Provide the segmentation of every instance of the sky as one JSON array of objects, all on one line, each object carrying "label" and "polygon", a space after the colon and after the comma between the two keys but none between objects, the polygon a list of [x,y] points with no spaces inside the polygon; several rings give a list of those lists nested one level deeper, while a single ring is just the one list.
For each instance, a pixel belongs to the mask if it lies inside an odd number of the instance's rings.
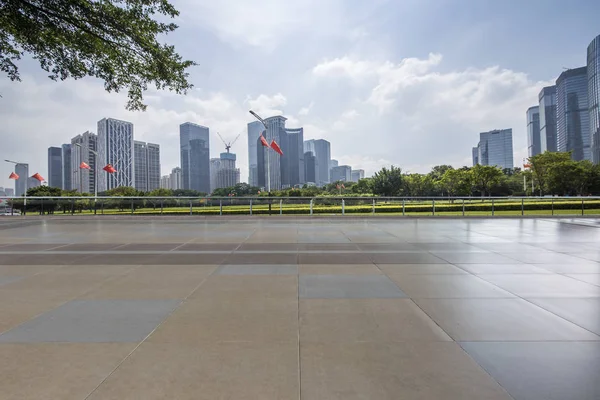
[{"label": "sky", "polygon": [[[24,59],[20,66],[23,82],[12,82],[0,72],[0,158],[30,163],[30,173],[47,174],[47,147],[70,143],[71,138],[88,130],[96,132],[97,121],[108,116],[133,122],[135,139],[161,144],[162,175],[179,165],[179,124],[189,121],[210,127],[211,158],[225,149],[216,132],[229,141],[242,134],[231,149],[236,153],[242,181],[248,180],[247,123],[253,121],[249,108],[264,116],[285,115],[288,128],[304,127],[304,139],[323,138],[331,142],[331,155],[341,163],[364,169],[367,177],[384,166],[397,165],[407,172],[427,172],[433,165],[448,164],[458,167],[471,164],[471,148],[477,144],[480,132],[503,128],[513,128],[514,163],[519,166],[527,148],[525,111],[536,103],[540,88],[552,84],[563,69],[585,66],[587,45],[600,33],[598,0],[492,0],[235,0],[171,0],[181,13],[176,22],[180,28],[165,38],[185,58],[199,63],[189,71],[194,88],[185,96],[151,90],[145,94],[147,112],[126,112],[126,94],[104,92],[102,82],[91,78],[58,82],[50,81],[34,59]],[[8,177],[14,166],[0,161],[0,187],[15,187]]]}]

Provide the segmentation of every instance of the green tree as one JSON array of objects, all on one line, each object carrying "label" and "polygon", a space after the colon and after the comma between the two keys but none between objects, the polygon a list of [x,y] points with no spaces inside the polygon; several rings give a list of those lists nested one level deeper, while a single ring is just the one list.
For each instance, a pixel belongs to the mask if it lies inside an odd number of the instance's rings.
[{"label": "green tree", "polygon": [[401,169],[393,166],[390,169],[384,168],[374,174],[372,181],[373,192],[375,195],[388,196],[395,196],[400,195],[402,188],[403,175]]},{"label": "green tree", "polygon": [[455,196],[466,196],[471,194],[473,183],[471,171],[467,171],[460,169],[447,169],[439,181],[444,190],[450,197]]},{"label": "green tree", "polygon": [[486,166],[478,164],[471,169],[472,177],[475,187],[481,191],[482,196],[491,195],[492,188],[498,184],[503,176],[503,173],[501,169],[495,166]]},{"label": "green tree", "polygon": [[552,165],[558,163],[571,161],[571,152],[550,152],[546,151],[546,152],[530,157],[529,157],[528,161],[531,166],[531,170],[536,181],[537,181],[541,195],[549,191],[548,183],[549,175],[549,171]]},{"label": "green tree", "polygon": [[434,166],[431,171],[428,175],[431,177],[434,182],[439,181],[446,172],[446,171],[454,169],[453,168],[453,167],[449,165],[437,165],[439,166]]},{"label": "green tree", "polygon": [[423,197],[432,195],[434,191],[434,184],[430,175],[424,175],[416,173],[404,175],[403,180],[403,194],[407,196],[414,197]]},{"label": "green tree", "polygon": [[143,102],[143,94],[149,84],[184,95],[192,86],[188,81],[188,68],[196,64],[192,61],[184,60],[171,45],[162,43],[165,35],[175,30],[177,25],[167,20],[176,18],[180,13],[166,0],[0,0],[0,71],[6,74],[12,81],[21,81],[17,63],[26,52],[39,61],[41,67],[53,80],[78,79],[89,76],[101,79],[107,92],[129,91],[127,108],[131,110],[145,110],[146,106]]},{"label": "green tree", "polygon": [[33,197],[37,196],[42,197],[62,197],[62,190],[56,187],[42,186],[36,186],[38,187],[29,188],[26,195],[29,197]]},{"label": "green tree", "polygon": [[549,193],[560,195],[583,195],[588,193],[590,187],[593,182],[593,164],[589,161],[579,161],[567,160],[553,163],[548,166],[547,177],[547,185]]},{"label": "green tree", "polygon": [[199,197],[204,196],[207,194],[195,190],[185,189],[175,189],[177,190],[173,190],[173,196],[184,197]]},{"label": "green tree", "polygon": [[359,180],[356,184],[351,187],[350,191],[351,193],[360,194],[371,194],[373,191],[372,186],[372,182],[371,178],[364,178]]}]

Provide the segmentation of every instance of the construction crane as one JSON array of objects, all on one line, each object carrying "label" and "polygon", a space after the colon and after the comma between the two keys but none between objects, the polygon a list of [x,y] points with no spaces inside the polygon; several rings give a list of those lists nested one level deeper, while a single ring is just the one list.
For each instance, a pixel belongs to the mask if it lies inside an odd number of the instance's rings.
[{"label": "construction crane", "polygon": [[217,134],[222,141],[225,145],[225,146],[227,153],[229,153],[232,146],[237,140],[241,135],[241,133],[232,141],[228,143],[226,142],[220,134],[218,131]]}]

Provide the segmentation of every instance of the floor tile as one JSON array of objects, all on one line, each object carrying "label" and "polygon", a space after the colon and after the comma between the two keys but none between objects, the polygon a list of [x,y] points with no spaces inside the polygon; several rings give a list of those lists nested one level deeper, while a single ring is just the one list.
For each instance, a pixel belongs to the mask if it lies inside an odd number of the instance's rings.
[{"label": "floor tile", "polygon": [[517,400],[547,400],[551,399],[570,400],[595,400],[600,398],[600,381],[597,376],[600,369],[600,343],[555,342],[537,343],[480,343],[461,343],[462,347],[497,381]]},{"label": "floor tile", "polygon": [[483,274],[551,274],[552,272],[542,267],[544,266],[536,266],[528,264],[456,264],[456,266],[470,273],[478,275]]},{"label": "floor tile", "polygon": [[67,343],[20,344],[6,344],[0,344],[0,385],[3,399],[16,399],[39,400],[53,399],[70,400],[81,400],[86,398],[134,348],[136,344],[94,343],[79,344]]},{"label": "floor tile", "polygon": [[179,304],[179,300],[74,300],[41,315],[5,333],[0,336],[0,343],[76,342],[85,343],[98,342],[137,342],[141,341],[156,328],[161,321]]},{"label": "floor tile", "polygon": [[511,258],[522,262],[534,264],[544,264],[548,263],[557,264],[577,264],[588,261],[581,258],[565,254],[552,252],[546,253],[507,253],[509,252],[503,254]]},{"label": "floor tile", "polygon": [[233,275],[229,276],[221,275],[212,275],[187,299],[201,301],[208,304],[222,304],[228,307],[235,304],[245,304],[257,302],[263,306],[269,301],[284,302],[290,300],[298,300],[298,276],[280,275],[276,276],[242,275]]},{"label": "floor tile", "polygon": [[174,344],[152,343],[144,343],[90,396],[88,400],[117,400],[137,398],[147,400],[169,399],[188,400],[239,399],[256,400],[295,399],[299,397],[298,349],[297,344],[218,343],[190,347]]},{"label": "floor tile", "polygon": [[298,255],[295,253],[287,253],[271,254],[265,253],[245,254],[235,253],[235,254],[228,256],[223,263],[235,265],[244,264],[284,264],[289,265],[298,263]]},{"label": "floor tile", "polygon": [[466,274],[466,272],[461,269],[448,263],[444,264],[379,264],[378,267],[383,271],[388,274],[430,275],[441,274]]},{"label": "floor tile", "polygon": [[582,260],[577,263],[557,264],[553,263],[549,263],[539,264],[538,266],[553,272],[567,274],[578,274],[582,273],[595,274],[600,274],[600,263],[592,261]]},{"label": "floor tile", "polygon": [[434,399],[457,400],[471,399],[486,400],[511,400],[510,396],[454,342],[399,342],[395,343],[328,343],[324,344],[306,343],[301,346],[302,398],[306,400],[326,399],[353,400],[365,399],[394,400],[400,398],[415,400],[429,400]]},{"label": "floor tile", "polygon": [[316,253],[318,254],[310,253],[300,253],[298,259],[299,264],[370,264],[371,263],[370,255],[358,253],[340,253],[330,254]]},{"label": "floor tile", "polygon": [[412,298],[511,298],[516,296],[491,284],[475,276],[466,274],[426,275],[410,275],[387,272],[387,274],[400,288],[407,295]]},{"label": "floor tile", "polygon": [[58,268],[61,268],[61,266],[47,266],[25,265],[0,265],[0,277],[21,277],[35,275],[39,273],[50,272]]},{"label": "floor tile", "polygon": [[584,282],[592,284],[598,286],[600,286],[600,274],[569,274],[565,275],[568,276],[574,279]]},{"label": "floor tile", "polygon": [[369,254],[374,264],[443,264],[448,263],[444,260],[429,253],[414,253],[405,252],[401,253],[381,253]]},{"label": "floor tile", "polygon": [[378,267],[373,264],[316,264],[312,265],[299,265],[299,275],[379,275],[383,273]]},{"label": "floor tile", "polygon": [[600,337],[537,306],[521,299],[416,299],[416,304],[456,341],[589,341],[600,340]]},{"label": "floor tile", "polygon": [[221,275],[298,275],[298,270],[297,265],[274,265],[224,265],[218,269],[218,274]]},{"label": "floor tile", "polygon": [[409,299],[306,299],[300,301],[300,343],[317,342],[327,343],[350,342],[387,342],[410,341],[446,341],[451,340],[426,314]]},{"label": "floor tile", "polygon": [[477,253],[471,252],[467,253],[449,252],[432,252],[432,254],[452,264],[508,264],[515,263],[514,259],[495,253],[490,252],[488,253]]},{"label": "floor tile", "polygon": [[529,298],[530,297],[600,297],[600,287],[583,282],[577,280],[569,277],[558,275],[544,275],[538,274],[536,275],[479,275],[479,277],[521,297]]},{"label": "floor tile", "polygon": [[304,275],[299,277],[299,292],[300,298],[397,298],[406,297],[404,293],[386,276],[378,275]]},{"label": "floor tile", "polygon": [[600,335],[600,298],[535,298],[527,300],[575,324],[599,335]]}]

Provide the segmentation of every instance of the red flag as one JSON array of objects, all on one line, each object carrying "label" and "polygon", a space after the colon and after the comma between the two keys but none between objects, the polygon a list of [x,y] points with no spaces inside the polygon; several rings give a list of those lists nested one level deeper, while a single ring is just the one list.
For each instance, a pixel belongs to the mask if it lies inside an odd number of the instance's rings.
[{"label": "red flag", "polygon": [[336,187],[338,190],[341,188],[339,184],[337,184]]},{"label": "red flag", "polygon": [[261,144],[265,147],[270,147],[268,143],[263,135],[260,136]]},{"label": "red flag", "polygon": [[103,169],[105,171],[111,174],[117,172],[117,171],[111,164],[107,164]]},{"label": "red flag", "polygon": [[19,179],[19,175],[14,172],[11,172],[10,177],[9,175],[9,179],[19,180],[17,179]]},{"label": "red flag", "polygon": [[282,156],[283,154],[282,150],[281,149],[277,143],[276,144],[275,140],[272,140],[271,144],[271,148]]},{"label": "red flag", "polygon": [[344,184],[341,184],[341,188],[345,189],[345,188]]},{"label": "red flag", "polygon": [[41,182],[45,180],[39,173],[36,173],[31,177]]},{"label": "red flag", "polygon": [[87,163],[83,162],[81,162],[79,168],[82,169],[90,169],[90,167]]}]

